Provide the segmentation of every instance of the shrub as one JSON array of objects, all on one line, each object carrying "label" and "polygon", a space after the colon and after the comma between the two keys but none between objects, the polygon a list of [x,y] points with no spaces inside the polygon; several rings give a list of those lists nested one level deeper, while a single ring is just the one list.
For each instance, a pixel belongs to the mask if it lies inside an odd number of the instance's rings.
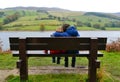
[{"label": "shrub", "polygon": [[119,52],[120,50],[120,39],[119,37],[116,41],[112,41],[112,43],[107,44],[106,47],[106,51],[111,52],[115,52],[115,51]]},{"label": "shrub", "polygon": [[2,51],[2,42],[0,38],[0,54]]},{"label": "shrub", "polygon": [[45,30],[45,26],[46,25],[42,24],[40,26],[40,31],[44,31]]}]

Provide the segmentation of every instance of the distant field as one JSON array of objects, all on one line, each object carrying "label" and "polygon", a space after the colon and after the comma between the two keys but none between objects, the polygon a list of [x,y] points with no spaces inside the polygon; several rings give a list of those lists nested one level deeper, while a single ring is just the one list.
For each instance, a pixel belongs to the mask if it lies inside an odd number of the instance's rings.
[{"label": "distant field", "polygon": [[78,30],[98,30],[100,29],[96,29],[91,27],[77,27]]},{"label": "distant field", "polygon": [[[15,13],[18,12],[20,16],[19,17],[17,20],[7,23],[9,24],[4,24],[2,27],[4,28],[1,30],[8,30],[8,31],[12,30],[17,31],[15,30],[20,31],[18,30],[27,31],[39,31],[40,29],[40,25],[44,25],[45,26],[45,30],[54,30],[56,29],[55,26],[57,27],[65,23],[67,23],[71,25],[76,25],[78,28],[78,30],[120,30],[120,27],[115,27],[107,28],[109,27],[104,27],[106,23],[112,24],[113,22],[117,22],[114,24],[119,24],[119,20],[107,18],[94,15],[84,15],[85,12],[66,11],[44,11],[28,10],[15,10],[17,11],[11,10],[4,10],[5,14],[6,15],[0,18],[0,22],[4,22],[4,18],[8,16],[9,17]],[[94,24],[100,25],[97,27],[99,28],[93,28]],[[90,25],[91,26],[87,26],[88,22]],[[106,29],[101,29],[103,27]]]},{"label": "distant field", "polygon": [[112,32],[112,30],[116,31],[120,30],[120,28],[116,27],[115,28],[111,27],[105,29],[107,30],[111,30]]},{"label": "distant field", "polygon": [[66,17],[75,16],[79,16],[85,14],[82,12],[73,12],[65,11],[61,12],[57,11],[59,12],[50,11],[49,13],[52,15],[60,17]]}]

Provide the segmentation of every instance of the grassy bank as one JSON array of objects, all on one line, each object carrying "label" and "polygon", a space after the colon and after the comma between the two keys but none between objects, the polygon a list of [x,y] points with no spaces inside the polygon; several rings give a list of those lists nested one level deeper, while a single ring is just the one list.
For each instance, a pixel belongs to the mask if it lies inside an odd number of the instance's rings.
[{"label": "grassy bank", "polygon": [[[109,52],[109,53],[104,51],[103,54],[104,52],[104,57],[99,58],[100,61],[101,59],[101,69],[99,69],[98,76],[100,78],[102,77],[103,82],[120,82],[120,65],[119,67],[120,59],[120,52]],[[35,75],[29,76],[29,82],[39,82],[41,79],[41,82],[48,82],[47,80],[48,78],[49,82],[83,82],[84,82],[86,78],[87,78],[86,75],[70,74],[62,74],[64,75],[58,74],[56,75],[52,74],[54,75],[50,74],[46,74],[48,75]],[[0,69],[14,69],[16,65],[15,65],[18,58],[13,58],[11,54],[3,54],[1,55],[0,56]],[[32,57],[34,58],[29,58],[29,67],[36,66],[41,66],[54,65],[58,66],[57,65],[52,63],[51,58],[45,58],[41,57],[43,58],[38,57],[40,58]],[[77,58],[77,66],[85,66],[89,63],[88,62],[87,58]],[[17,76],[12,76],[12,75],[7,78],[8,82],[19,82],[19,77]],[[61,59],[61,63],[60,65],[64,66],[64,58]],[[74,78],[73,81],[72,80],[71,78]],[[68,61],[71,62],[71,59]],[[83,79],[84,81],[82,81]]]}]

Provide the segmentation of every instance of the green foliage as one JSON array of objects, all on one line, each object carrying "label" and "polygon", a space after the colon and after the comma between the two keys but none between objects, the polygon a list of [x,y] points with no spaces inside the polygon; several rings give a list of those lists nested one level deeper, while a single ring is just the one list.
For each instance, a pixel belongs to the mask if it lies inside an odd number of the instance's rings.
[{"label": "green foliage", "polygon": [[16,20],[19,18],[19,13],[17,12],[12,15],[6,16],[6,17],[3,22],[5,24],[7,24]]},{"label": "green foliage", "polygon": [[[3,10],[4,14],[6,16],[1,17],[0,20],[0,21],[4,23],[5,25],[2,26],[5,28],[1,30],[15,30],[13,31],[19,30],[17,31],[22,30],[28,30],[33,31],[31,30],[35,31],[33,30],[39,31],[40,29],[40,25],[43,24],[48,27],[51,27],[49,28],[44,29],[47,30],[55,30],[55,28],[51,28],[55,26],[57,27],[64,23],[68,23],[72,25],[76,25],[78,27],[82,27],[81,31],[82,30],[97,30],[95,29],[102,30],[113,30],[115,29],[120,30],[120,24],[119,20],[112,18],[102,16],[98,16],[98,14],[102,14],[100,13],[90,15],[86,15],[87,13],[84,14],[83,12],[66,11],[62,12],[63,11],[51,11],[35,10],[15,10],[17,11],[9,10]],[[15,14],[16,12],[19,13],[19,18],[16,19]],[[95,28],[94,29],[94,25],[97,25],[95,24],[99,24],[100,28],[99,27]],[[87,29],[86,27],[91,27]],[[35,27],[36,28],[31,28],[31,27]],[[114,28],[109,28],[109,27],[113,27]],[[108,15],[107,13],[106,15]]]}]

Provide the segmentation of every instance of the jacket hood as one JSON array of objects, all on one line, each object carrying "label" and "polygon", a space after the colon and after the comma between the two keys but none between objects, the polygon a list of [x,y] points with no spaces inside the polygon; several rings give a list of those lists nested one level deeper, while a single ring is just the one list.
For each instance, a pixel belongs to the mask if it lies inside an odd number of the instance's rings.
[{"label": "jacket hood", "polygon": [[80,36],[75,26],[69,26],[66,31],[70,36]]}]

